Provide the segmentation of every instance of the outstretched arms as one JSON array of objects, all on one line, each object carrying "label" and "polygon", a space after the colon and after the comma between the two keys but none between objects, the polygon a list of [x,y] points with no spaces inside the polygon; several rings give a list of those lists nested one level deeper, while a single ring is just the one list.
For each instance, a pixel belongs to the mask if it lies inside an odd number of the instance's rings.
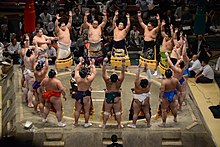
[{"label": "outstretched arms", "polygon": [[71,30],[72,22],[72,11],[69,11],[69,18],[67,26],[69,30],[70,28]]},{"label": "outstretched arms", "polygon": [[102,76],[105,82],[106,81],[110,78],[109,77],[108,74],[106,70],[106,66],[108,59],[109,58],[104,58],[103,62],[102,71]]},{"label": "outstretched arms", "polygon": [[107,12],[105,11],[103,11],[103,15],[104,15],[102,23],[100,25],[103,30],[107,22]]},{"label": "outstretched arms", "polygon": [[122,81],[124,80],[125,76],[125,67],[126,69],[125,64],[125,58],[123,56],[122,61],[122,68],[121,73],[119,77],[119,80]]},{"label": "outstretched arms", "polygon": [[146,26],[143,21],[141,17],[141,11],[138,11],[137,14],[139,23],[144,30]]},{"label": "outstretched arms", "polygon": [[116,26],[116,20],[118,19],[118,15],[119,13],[117,9],[115,12],[115,13],[112,24],[113,25],[113,29],[116,28],[117,24]]},{"label": "outstretched arms", "polygon": [[89,14],[90,14],[88,10],[86,10],[85,13],[84,19],[84,23],[85,25],[90,27],[90,22],[89,24],[87,19]]},{"label": "outstretched arms", "polygon": [[127,25],[125,29],[126,32],[129,32],[130,26],[130,16],[127,12],[126,16],[127,18]]}]

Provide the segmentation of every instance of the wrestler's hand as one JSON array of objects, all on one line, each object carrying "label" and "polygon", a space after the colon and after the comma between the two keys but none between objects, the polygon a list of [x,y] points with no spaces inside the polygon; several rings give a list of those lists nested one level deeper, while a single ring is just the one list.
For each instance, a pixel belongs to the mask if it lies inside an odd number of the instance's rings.
[{"label": "wrestler's hand", "polygon": [[106,63],[108,62],[108,58],[106,56],[103,61]]},{"label": "wrestler's hand", "polygon": [[117,9],[115,12],[115,16],[118,16],[119,13]]},{"label": "wrestler's hand", "polygon": [[85,11],[85,16],[88,16],[90,14],[88,10]]},{"label": "wrestler's hand", "polygon": [[159,14],[157,14],[156,19],[159,20],[160,18]]},{"label": "wrestler's hand", "polygon": [[106,10],[105,10],[101,13],[105,16],[107,15],[107,14]]},{"label": "wrestler's hand", "polygon": [[164,26],[166,24],[164,19],[163,18],[161,25]]},{"label": "wrestler's hand", "polygon": [[94,65],[95,63],[95,59],[90,59],[90,65]]},{"label": "wrestler's hand", "polygon": [[175,33],[176,33],[180,30],[178,28],[175,28]]},{"label": "wrestler's hand", "polygon": [[69,16],[72,17],[72,11],[69,11]]},{"label": "wrestler's hand", "polygon": [[137,11],[137,16],[141,16],[141,11]]},{"label": "wrestler's hand", "polygon": [[79,57],[79,60],[81,64],[85,61],[84,60],[83,57]]},{"label": "wrestler's hand", "polygon": [[170,30],[173,30],[173,26],[174,25],[170,24]]},{"label": "wrestler's hand", "polygon": [[130,18],[130,14],[128,12],[126,15],[127,18]]},{"label": "wrestler's hand", "polygon": [[64,100],[66,101],[67,100],[66,96],[63,96]]},{"label": "wrestler's hand", "polygon": [[184,36],[183,35],[183,31],[180,32],[180,37]]},{"label": "wrestler's hand", "polygon": [[169,55],[166,51],[165,53],[166,57],[169,57]]},{"label": "wrestler's hand", "polygon": [[59,19],[61,18],[58,13],[57,15],[56,13],[56,19],[60,20]]}]

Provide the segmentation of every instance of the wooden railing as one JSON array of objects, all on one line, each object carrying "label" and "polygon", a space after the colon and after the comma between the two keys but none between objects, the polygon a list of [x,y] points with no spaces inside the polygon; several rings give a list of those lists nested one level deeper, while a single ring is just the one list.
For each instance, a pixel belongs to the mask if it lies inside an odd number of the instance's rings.
[{"label": "wooden railing", "polygon": [[13,135],[15,128],[15,96],[13,78],[14,78],[13,67],[8,71],[7,75],[3,76],[3,77],[0,81],[0,139],[2,139],[4,137],[8,137],[12,135]]}]

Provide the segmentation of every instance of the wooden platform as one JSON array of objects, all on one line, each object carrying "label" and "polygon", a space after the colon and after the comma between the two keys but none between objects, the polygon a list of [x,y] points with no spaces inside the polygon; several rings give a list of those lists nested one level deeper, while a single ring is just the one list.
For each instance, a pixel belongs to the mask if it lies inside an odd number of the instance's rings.
[{"label": "wooden platform", "polygon": [[188,84],[191,91],[190,91],[189,95],[193,97],[194,97],[195,103],[196,104],[197,104],[200,111],[204,119],[206,124],[210,131],[212,135],[213,140],[216,142],[216,146],[220,146],[220,129],[219,127],[220,123],[220,119],[216,119],[214,118],[212,113],[209,108],[209,106],[215,106],[219,104],[220,102],[220,93],[219,88],[216,82],[209,84],[196,84],[194,78],[190,78],[188,81]]}]

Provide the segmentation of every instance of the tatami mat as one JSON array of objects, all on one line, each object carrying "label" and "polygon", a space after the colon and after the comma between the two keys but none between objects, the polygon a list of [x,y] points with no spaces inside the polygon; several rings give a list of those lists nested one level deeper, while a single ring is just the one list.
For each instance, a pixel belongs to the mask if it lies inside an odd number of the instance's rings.
[{"label": "tatami mat", "polygon": [[219,104],[220,102],[220,93],[218,85],[215,82],[210,84],[197,84],[195,83],[195,79],[191,79],[191,77],[188,81],[188,84],[189,86],[193,96],[199,108],[210,131],[214,140],[216,143],[217,147],[220,147],[220,119],[216,119],[214,118],[212,113],[209,108],[209,106],[215,106]]}]

